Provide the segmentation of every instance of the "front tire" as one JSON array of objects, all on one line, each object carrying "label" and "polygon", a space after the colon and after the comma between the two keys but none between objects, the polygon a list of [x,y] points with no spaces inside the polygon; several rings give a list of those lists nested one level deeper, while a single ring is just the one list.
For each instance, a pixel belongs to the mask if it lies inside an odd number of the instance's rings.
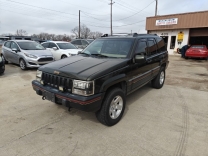
[{"label": "front tire", "polygon": [[8,62],[5,58],[3,54],[2,57],[4,61],[5,64],[8,64]]},{"label": "front tire", "polygon": [[19,65],[20,63],[20,67],[22,70],[26,70],[27,68],[26,62],[22,59],[20,59]]},{"label": "front tire", "polygon": [[156,77],[152,80],[152,87],[158,89],[162,88],[164,84],[165,80],[165,69],[163,66],[160,71]]},{"label": "front tire", "polygon": [[108,126],[112,126],[118,123],[122,117],[123,114],[125,109],[126,101],[124,92],[119,88],[115,88],[107,92],[107,96],[106,94],[103,104],[101,108],[97,113],[96,111],[96,116],[98,120],[99,121],[103,124]]},{"label": "front tire", "polygon": [[1,76],[4,72],[5,70],[5,65],[4,64],[0,70],[0,74]]},{"label": "front tire", "polygon": [[62,55],[61,58],[62,59],[64,59],[68,57],[66,55]]}]

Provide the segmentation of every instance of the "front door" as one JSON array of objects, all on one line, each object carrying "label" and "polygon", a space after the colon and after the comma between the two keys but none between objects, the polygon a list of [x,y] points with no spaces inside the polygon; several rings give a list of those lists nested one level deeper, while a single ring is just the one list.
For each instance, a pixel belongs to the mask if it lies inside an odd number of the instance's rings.
[{"label": "front door", "polygon": [[[19,54],[18,53],[20,50],[16,43],[15,42],[11,42],[11,50],[10,48],[11,54],[11,61],[14,63],[19,64]],[[16,49],[18,51],[14,52],[16,51],[12,51],[12,49]]]},{"label": "front door", "polygon": [[145,59],[142,61],[138,63],[134,63],[132,66],[132,75],[130,81],[132,90],[135,90],[151,80],[152,76],[152,71],[151,58],[149,58],[147,49],[148,49],[147,45],[147,41],[145,40],[139,40],[137,44],[136,51],[135,49],[134,56],[139,55],[144,56]]}]

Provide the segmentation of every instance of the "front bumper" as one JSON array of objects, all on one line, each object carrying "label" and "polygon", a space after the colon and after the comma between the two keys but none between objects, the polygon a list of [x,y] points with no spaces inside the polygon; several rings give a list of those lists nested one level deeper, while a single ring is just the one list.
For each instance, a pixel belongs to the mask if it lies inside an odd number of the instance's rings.
[{"label": "front bumper", "polygon": [[33,88],[39,96],[44,96],[46,91],[53,94],[55,98],[53,99],[48,99],[56,103],[60,103],[68,107],[76,108],[77,109],[88,112],[94,112],[100,109],[101,108],[102,100],[104,96],[104,93],[102,93],[87,97],[73,94],[69,93],[65,93],[53,88],[48,86],[44,86],[37,81],[35,79],[32,83]]},{"label": "front bumper", "polygon": [[32,68],[37,68],[43,65],[53,62],[55,60],[50,61],[38,62],[39,61],[37,60],[41,58],[34,59],[32,58],[28,58],[24,61],[26,61],[27,67]]}]

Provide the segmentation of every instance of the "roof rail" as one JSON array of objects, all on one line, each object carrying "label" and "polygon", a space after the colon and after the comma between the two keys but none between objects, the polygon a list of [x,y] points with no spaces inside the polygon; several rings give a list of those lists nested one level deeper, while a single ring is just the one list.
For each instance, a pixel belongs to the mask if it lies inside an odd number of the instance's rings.
[{"label": "roof rail", "polygon": [[139,34],[135,33],[134,32],[133,37],[142,36],[157,36],[157,34]]}]

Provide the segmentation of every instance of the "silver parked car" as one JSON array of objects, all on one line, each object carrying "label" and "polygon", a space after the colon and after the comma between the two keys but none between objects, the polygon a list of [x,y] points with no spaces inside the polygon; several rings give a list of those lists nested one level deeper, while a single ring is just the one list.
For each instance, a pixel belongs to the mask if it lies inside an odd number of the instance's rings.
[{"label": "silver parked car", "polygon": [[40,67],[40,66],[51,62],[54,61],[54,58],[52,54],[49,50],[47,50],[40,44],[34,41],[22,40],[12,40],[5,42],[3,46],[2,47],[2,54],[1,54],[5,61],[6,64],[8,61],[16,64],[19,64],[21,69],[24,70],[28,68]]}]

